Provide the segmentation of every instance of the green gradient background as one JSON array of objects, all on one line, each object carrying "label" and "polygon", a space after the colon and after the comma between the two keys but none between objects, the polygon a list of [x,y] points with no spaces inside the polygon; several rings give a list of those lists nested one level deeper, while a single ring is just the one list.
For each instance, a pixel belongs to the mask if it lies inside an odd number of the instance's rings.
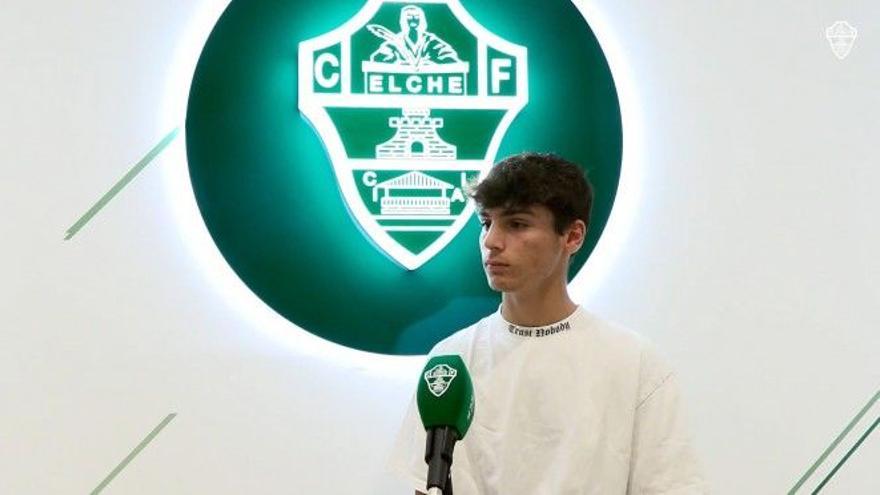
[{"label": "green gradient background", "polygon": [[[187,151],[191,178],[198,205],[214,241],[235,272],[266,303],[295,324],[323,338],[353,348],[387,354],[424,354],[439,340],[495,310],[501,298],[486,286],[478,246],[479,225],[475,217],[445,249],[416,271],[407,271],[380,251],[359,228],[345,206],[328,157],[318,136],[298,110],[297,54],[299,42],[331,31],[352,17],[365,3],[348,0],[326,2],[233,0],[219,20],[203,50],[193,80],[186,122]],[[593,249],[607,221],[618,185],[622,147],[620,111],[612,76],[597,41],[575,6],[563,0],[517,2],[474,0],[461,3],[487,30],[528,49],[530,102],[508,129],[497,158],[527,150],[556,152],[584,166],[596,189],[592,226],[585,245],[571,266],[574,276]]]}]

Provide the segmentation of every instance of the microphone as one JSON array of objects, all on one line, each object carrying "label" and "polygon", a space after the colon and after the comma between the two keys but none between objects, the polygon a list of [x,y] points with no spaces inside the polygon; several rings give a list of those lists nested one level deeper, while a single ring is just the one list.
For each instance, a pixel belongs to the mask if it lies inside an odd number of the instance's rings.
[{"label": "microphone", "polygon": [[451,467],[455,442],[464,438],[472,422],[474,413],[474,397],[472,381],[462,358],[457,355],[442,355],[433,357],[427,363],[422,374],[417,391],[417,403],[420,416],[427,433],[425,459],[428,466],[427,487],[429,495],[438,494],[452,495]]}]

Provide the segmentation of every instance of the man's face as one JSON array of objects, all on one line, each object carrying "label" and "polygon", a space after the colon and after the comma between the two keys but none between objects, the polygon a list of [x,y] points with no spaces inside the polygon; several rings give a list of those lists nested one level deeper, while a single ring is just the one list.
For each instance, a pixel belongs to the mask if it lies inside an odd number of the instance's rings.
[{"label": "man's face", "polygon": [[567,235],[557,233],[554,227],[554,219],[550,210],[541,204],[529,207],[508,209],[500,208],[483,209],[479,213],[482,226],[480,241],[483,265],[489,285],[492,289],[504,292],[539,290],[566,279],[569,254],[566,243]]},{"label": "man's face", "polygon": [[417,11],[409,11],[405,13],[405,18],[406,22],[410,29],[417,29],[421,22],[421,14]]}]

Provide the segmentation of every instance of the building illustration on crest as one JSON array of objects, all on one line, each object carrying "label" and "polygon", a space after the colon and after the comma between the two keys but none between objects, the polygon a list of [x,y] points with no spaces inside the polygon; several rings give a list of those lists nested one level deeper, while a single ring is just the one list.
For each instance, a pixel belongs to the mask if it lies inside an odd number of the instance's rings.
[{"label": "building illustration on crest", "polygon": [[[380,201],[382,215],[449,215],[452,199],[447,195],[447,191],[457,189],[453,185],[418,171],[412,171],[394,178],[377,184],[373,188],[373,202]],[[378,196],[382,193],[381,201]]]},{"label": "building illustration on crest", "polygon": [[426,109],[402,109],[402,117],[389,117],[389,127],[397,129],[395,135],[389,140],[376,146],[376,159],[404,159],[409,158],[455,160],[457,156],[457,150],[456,146],[446,142],[438,135],[437,129],[443,127],[443,118],[430,117],[430,111]]}]

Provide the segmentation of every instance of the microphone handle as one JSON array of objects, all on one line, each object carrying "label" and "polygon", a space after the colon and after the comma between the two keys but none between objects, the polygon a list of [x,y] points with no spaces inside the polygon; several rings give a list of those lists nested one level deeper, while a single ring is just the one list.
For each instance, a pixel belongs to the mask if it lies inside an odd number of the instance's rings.
[{"label": "microphone handle", "polygon": [[458,434],[453,428],[446,426],[433,428],[427,431],[427,436],[425,460],[428,465],[427,487],[430,495],[434,494],[429,490],[438,489],[440,494],[447,495],[452,495],[451,468],[455,443],[458,439]]},{"label": "microphone handle", "polygon": [[445,493],[440,487],[433,487],[429,489],[427,495],[453,495],[453,490],[451,476],[451,471],[447,476],[446,489]]}]

